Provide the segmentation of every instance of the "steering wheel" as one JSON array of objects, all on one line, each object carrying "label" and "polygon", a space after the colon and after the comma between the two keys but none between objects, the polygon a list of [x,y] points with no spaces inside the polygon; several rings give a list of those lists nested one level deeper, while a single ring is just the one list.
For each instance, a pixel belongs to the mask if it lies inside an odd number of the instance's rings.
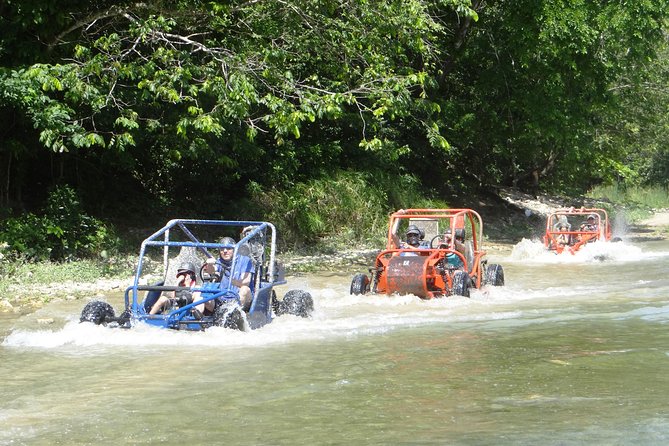
[{"label": "steering wheel", "polygon": [[214,274],[213,275],[207,272],[206,268],[207,264],[206,261],[200,268],[199,272],[199,276],[202,282],[212,282],[217,280],[218,276],[218,272],[214,272]]},{"label": "steering wheel", "polygon": [[[447,243],[446,243],[442,240],[440,235],[436,235],[431,239],[430,244],[430,248],[433,249],[440,249],[440,247],[448,248],[449,247]],[[435,241],[439,241],[438,242],[435,247]]]}]

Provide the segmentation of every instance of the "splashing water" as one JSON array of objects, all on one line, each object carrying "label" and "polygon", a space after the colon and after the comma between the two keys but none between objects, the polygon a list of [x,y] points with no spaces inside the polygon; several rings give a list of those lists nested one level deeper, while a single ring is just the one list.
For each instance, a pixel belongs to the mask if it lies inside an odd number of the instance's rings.
[{"label": "splashing water", "polygon": [[621,261],[637,261],[643,259],[645,255],[639,247],[623,242],[599,242],[589,243],[573,254],[566,251],[560,254],[555,253],[546,249],[541,241],[522,239],[519,243],[514,246],[511,254],[508,259],[510,261],[540,263],[579,263],[597,261],[606,261],[610,260]]},{"label": "splashing water", "polygon": [[[16,324],[1,343],[3,347],[58,350],[77,355],[83,350],[94,355],[119,346],[126,346],[143,351],[166,345],[187,349],[199,347],[244,348],[340,339],[354,336],[380,334],[409,327],[415,327],[433,324],[516,317],[515,313],[507,311],[522,302],[550,299],[580,299],[580,294],[593,292],[582,283],[564,286],[553,278],[554,270],[543,273],[526,265],[552,265],[567,264],[577,268],[579,264],[628,263],[660,256],[669,256],[667,252],[645,253],[638,247],[624,242],[599,242],[588,244],[575,254],[565,253],[558,255],[545,249],[540,241],[524,239],[513,247],[510,256],[496,259],[505,269],[507,280],[505,287],[485,287],[480,290],[472,290],[471,299],[457,296],[441,299],[423,300],[411,295],[399,296],[349,295],[350,277],[343,272],[329,276],[297,277],[291,281],[291,286],[307,290],[313,295],[316,308],[311,318],[305,319],[287,315],[279,317],[262,329],[244,333],[215,327],[200,333],[165,330],[140,324],[129,330],[104,327],[78,323],[78,316],[84,303],[56,303]],[[52,326],[35,328],[35,320],[48,315],[57,320]],[[118,313],[121,298],[109,299]]]}]

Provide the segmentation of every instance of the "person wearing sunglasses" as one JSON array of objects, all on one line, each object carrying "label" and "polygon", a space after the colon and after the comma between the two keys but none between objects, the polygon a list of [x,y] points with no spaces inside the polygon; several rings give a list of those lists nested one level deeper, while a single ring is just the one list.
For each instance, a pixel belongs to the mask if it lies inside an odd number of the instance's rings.
[{"label": "person wearing sunglasses", "polygon": [[200,293],[191,291],[196,285],[196,274],[194,265],[189,262],[184,262],[179,267],[176,274],[176,286],[184,288],[182,289],[163,293],[153,305],[148,314],[157,314],[175,307],[182,307],[191,303],[195,300],[199,299]]},{"label": "person wearing sunglasses", "polygon": [[[224,237],[218,242],[222,245],[219,249],[219,256],[217,259],[211,258],[207,259],[205,266],[205,271],[217,281],[221,281],[223,289],[229,287],[232,291],[237,291],[239,295],[241,304],[244,311],[249,311],[252,303],[251,281],[254,270],[253,264],[250,257],[244,255],[238,254],[235,262],[235,272],[231,272],[236,242],[232,237]],[[209,301],[196,307],[205,314],[215,311],[215,301]]]}]

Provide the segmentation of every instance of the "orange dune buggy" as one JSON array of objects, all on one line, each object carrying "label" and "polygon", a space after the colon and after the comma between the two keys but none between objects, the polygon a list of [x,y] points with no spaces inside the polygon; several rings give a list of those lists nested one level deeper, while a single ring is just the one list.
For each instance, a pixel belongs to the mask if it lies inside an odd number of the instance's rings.
[{"label": "orange dune buggy", "polygon": [[[378,254],[373,267],[369,269],[370,275],[359,273],[353,277],[349,293],[356,295],[369,293],[392,294],[412,294],[425,299],[454,295],[470,296],[470,287],[480,288],[484,284],[499,286],[504,285],[504,274],[502,266],[497,264],[488,264],[481,246],[482,240],[482,220],[478,213],[470,209],[407,209],[393,213],[390,217],[386,248]],[[412,246],[400,241],[400,236],[416,230],[420,237],[420,245]]]},{"label": "orange dune buggy", "polygon": [[620,241],[619,237],[611,239],[611,229],[607,213],[604,209],[594,208],[575,208],[571,207],[556,210],[548,216],[546,223],[546,231],[543,239],[545,248],[559,254],[565,251],[573,254],[587,243],[598,241]]}]

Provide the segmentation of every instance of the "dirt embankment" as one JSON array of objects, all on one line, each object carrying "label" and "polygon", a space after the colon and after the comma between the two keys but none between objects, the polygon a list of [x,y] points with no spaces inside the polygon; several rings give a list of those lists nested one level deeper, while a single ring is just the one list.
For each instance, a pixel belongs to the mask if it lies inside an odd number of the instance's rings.
[{"label": "dirt embankment", "polygon": [[[566,207],[581,207],[600,208],[610,204],[602,201],[586,197],[568,198],[544,195],[534,196],[511,189],[500,189],[497,194],[492,194],[483,201],[479,200],[467,207],[478,209],[484,222],[484,232],[493,244],[515,244],[523,238],[539,238],[544,235],[546,218],[554,209]],[[656,209],[650,218],[631,224],[622,208],[612,220],[613,230],[625,238],[635,241],[663,239],[669,237],[669,209]]]},{"label": "dirt embankment", "polygon": [[669,227],[669,210],[661,210],[656,212],[653,216],[647,219],[640,222],[640,225],[660,228],[663,227]]}]

